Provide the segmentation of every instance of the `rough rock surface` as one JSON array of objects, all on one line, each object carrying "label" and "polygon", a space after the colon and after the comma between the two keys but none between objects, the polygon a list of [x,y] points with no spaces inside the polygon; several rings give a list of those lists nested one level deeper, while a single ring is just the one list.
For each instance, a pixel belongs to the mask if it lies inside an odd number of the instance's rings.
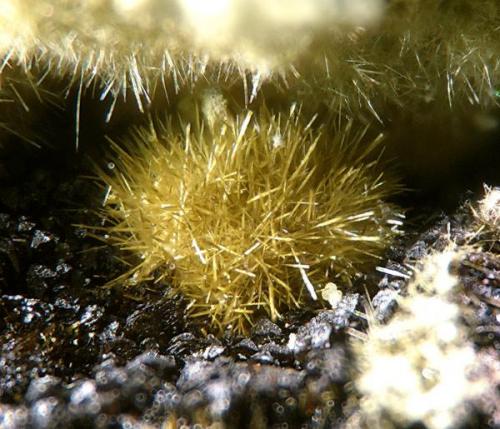
[{"label": "rough rock surface", "polygon": [[[346,427],[347,422],[357,421],[357,397],[350,386],[356,362],[349,343],[352,337],[365,335],[368,325],[364,315],[370,305],[378,322],[386,322],[397,309],[397,296],[403,293],[414,263],[433,250],[443,249],[449,242],[470,243],[471,213],[466,204],[448,214],[436,214],[422,208],[406,227],[406,233],[390,250],[380,269],[362,278],[350,293],[345,294],[336,309],[307,309],[289,313],[276,324],[263,317],[247,337],[226,335],[221,338],[202,334],[200,327],[185,319],[183,298],[172,294],[167,284],[148,284],[137,296],[125,291],[100,287],[107,281],[116,277],[122,269],[113,250],[91,237],[91,229],[81,225],[95,225],[98,217],[81,207],[91,207],[100,196],[90,180],[80,178],[83,162],[52,163],[50,153],[43,160],[37,156],[2,161],[13,170],[1,178],[0,192],[0,428],[134,428],[204,426],[220,421],[227,427]],[[498,378],[494,363],[499,349],[500,265],[497,247],[491,246],[487,251],[471,251],[458,270],[465,288],[459,299],[467,310],[464,315],[487,372]],[[471,426],[483,425],[492,427],[499,422],[498,400],[486,398],[482,407],[476,410]]]}]

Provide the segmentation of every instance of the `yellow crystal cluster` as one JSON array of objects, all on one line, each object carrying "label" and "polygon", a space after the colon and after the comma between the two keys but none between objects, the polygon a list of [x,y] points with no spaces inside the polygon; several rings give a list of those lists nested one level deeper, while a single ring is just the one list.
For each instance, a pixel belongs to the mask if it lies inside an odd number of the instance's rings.
[{"label": "yellow crystal cluster", "polygon": [[360,271],[374,264],[394,233],[394,208],[382,201],[397,190],[397,185],[384,175],[376,157],[381,138],[368,143],[363,140],[364,132],[353,130],[350,123],[333,135],[304,122],[298,113],[285,116],[253,115],[249,112],[210,131],[188,127],[181,133],[173,133],[170,126],[158,131],[142,130],[136,132],[129,152],[115,145],[115,167],[111,173],[102,172],[101,176],[108,187],[104,219],[112,224],[106,230],[115,244],[136,254],[139,262],[122,278],[134,283],[150,278],[157,272],[156,281],[169,278],[177,290],[188,299],[191,317],[210,317],[214,330],[221,331],[229,327],[243,333],[254,321],[254,313],[268,314],[275,321],[283,311],[318,299],[317,291],[329,281],[336,281],[347,287]]}]

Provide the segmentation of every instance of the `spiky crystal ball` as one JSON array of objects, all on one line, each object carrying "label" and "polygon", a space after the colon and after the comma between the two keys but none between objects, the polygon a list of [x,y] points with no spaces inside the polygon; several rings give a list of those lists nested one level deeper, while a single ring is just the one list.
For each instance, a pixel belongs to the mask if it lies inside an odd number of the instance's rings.
[{"label": "spiky crystal ball", "polygon": [[159,281],[168,277],[176,289],[188,299],[190,317],[210,317],[212,330],[220,332],[227,328],[243,333],[251,324],[256,310],[265,310],[273,320],[279,318],[282,311],[317,298],[316,292],[330,280],[348,286],[353,278],[380,255],[394,234],[392,218],[395,212],[391,206],[380,202],[397,189],[397,184],[385,180],[374,154],[380,140],[363,142],[364,132],[352,133],[350,124],[333,137],[302,123],[297,113],[288,118],[263,116],[256,118],[249,113],[219,127],[199,127],[196,132],[186,126],[185,132],[177,134],[167,127],[161,131],[143,130],[136,133],[127,151],[115,145],[115,169],[100,175],[108,187],[104,216],[110,227],[105,230],[111,241],[123,249],[135,253],[139,262],[120,278],[134,284],[153,277]]}]

